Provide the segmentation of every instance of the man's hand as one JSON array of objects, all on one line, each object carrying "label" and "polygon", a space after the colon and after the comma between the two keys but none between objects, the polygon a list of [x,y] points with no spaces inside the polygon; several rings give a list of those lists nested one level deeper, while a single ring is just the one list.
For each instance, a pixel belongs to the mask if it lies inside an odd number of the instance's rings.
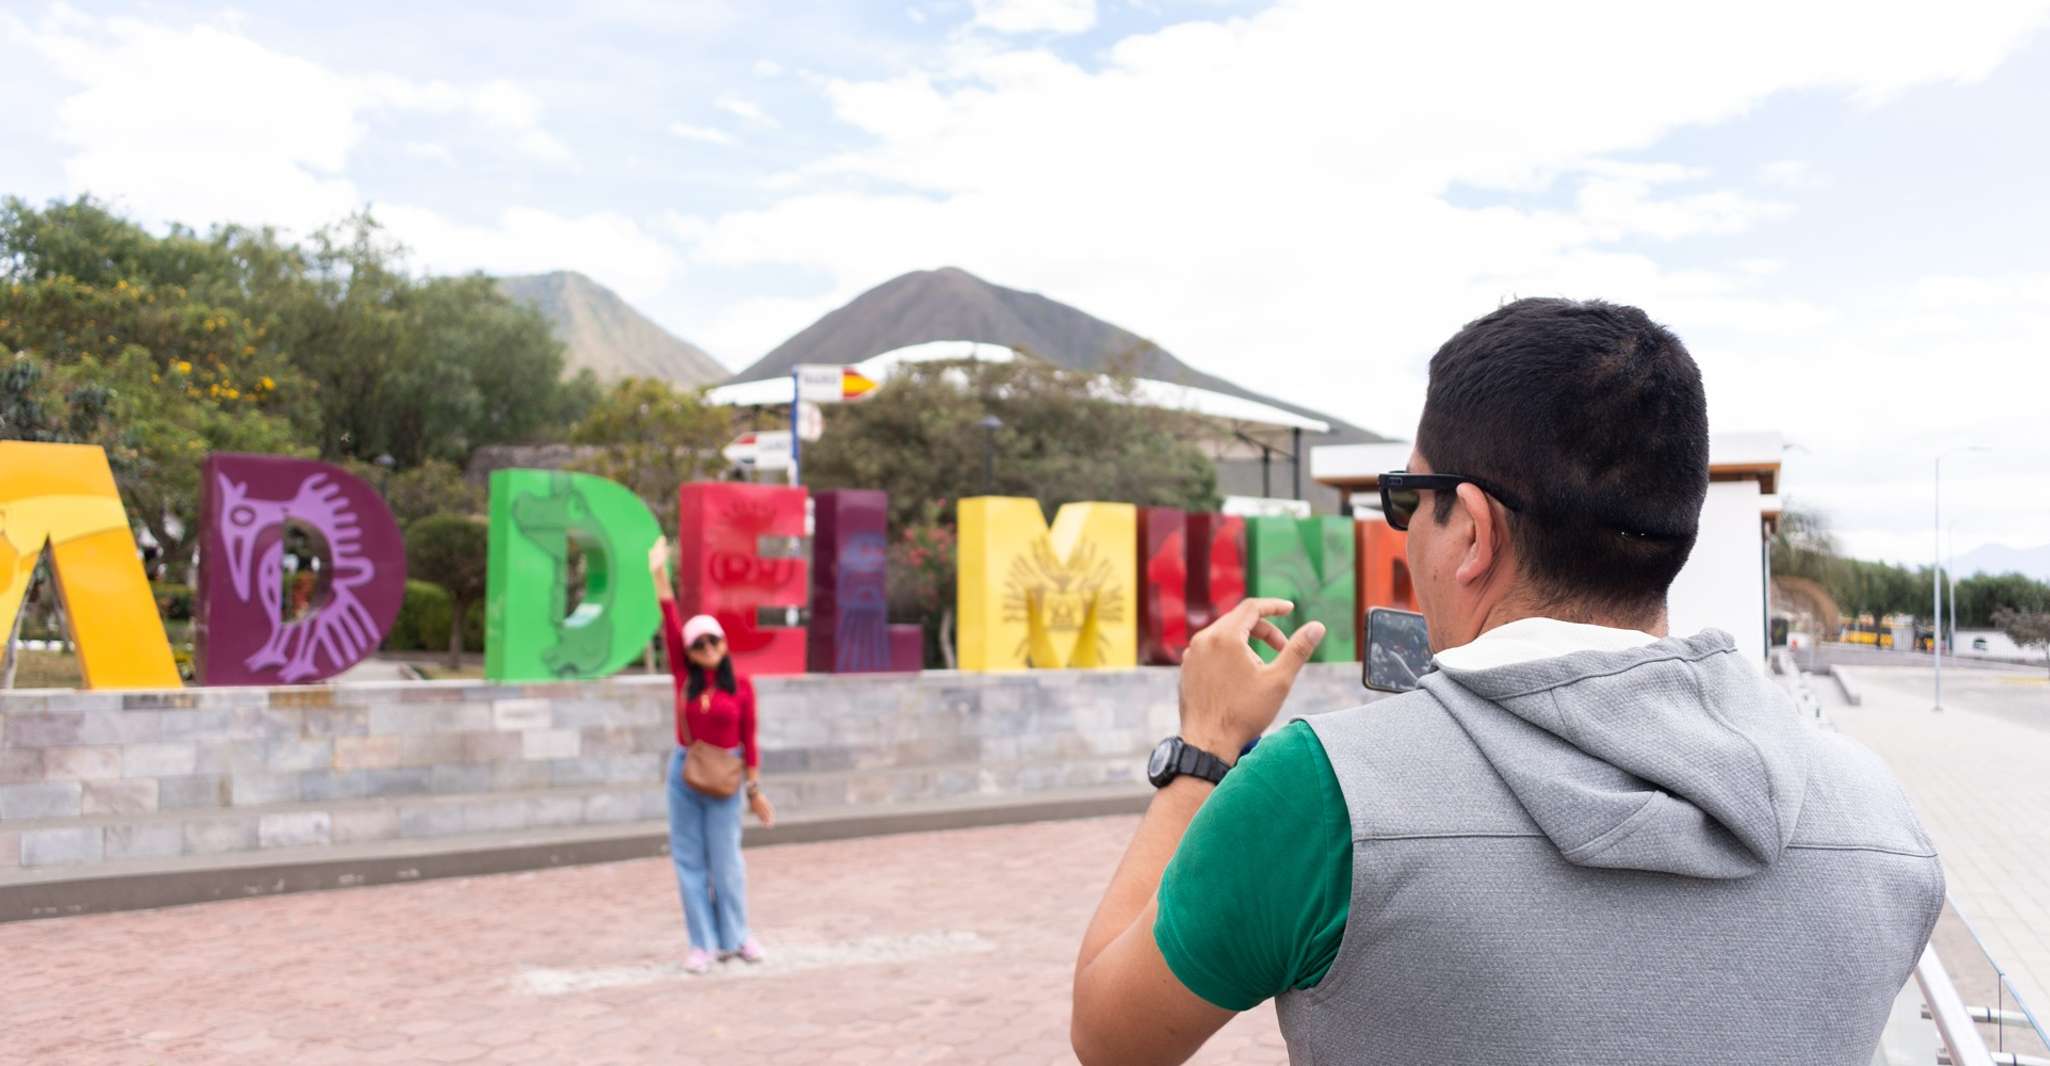
[{"label": "man's hand", "polygon": [[[1247,599],[1192,638],[1180,668],[1180,733],[1187,742],[1234,763],[1240,750],[1264,732],[1275,718],[1302,666],[1307,662],[1325,634],[1324,624],[1311,621],[1286,640],[1267,617],[1289,613],[1294,606],[1284,599]],[[1248,644],[1257,638],[1278,652],[1273,663],[1263,663]]]}]

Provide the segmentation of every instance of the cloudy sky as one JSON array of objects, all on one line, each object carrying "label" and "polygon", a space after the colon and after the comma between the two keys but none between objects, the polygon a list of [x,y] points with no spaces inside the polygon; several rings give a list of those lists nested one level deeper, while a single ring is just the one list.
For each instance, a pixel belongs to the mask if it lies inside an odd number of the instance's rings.
[{"label": "cloudy sky", "polygon": [[894,0],[872,3],[562,0],[545,4],[271,3],[242,7],[166,2],[0,6],[0,192],[38,200],[91,191],[147,221],[272,223],[301,232],[369,204],[430,270],[583,270],[736,369],[858,292],[907,270],[951,265],[1060,299],[1148,336],[1195,365],[1397,436],[1414,429],[1428,354],[1461,323],[1516,295],[1595,296],[1641,304],[1684,336],[1707,372],[1715,428],[1785,432],[1790,496],[1826,511],[1852,549],[1869,556],[1922,561],[1931,554],[1931,462],[1945,448],[1986,445],[1947,464],[1946,505],[1958,548],[2050,540],[2050,0],[1912,5],[1857,3],[1372,5],[1345,0]]}]

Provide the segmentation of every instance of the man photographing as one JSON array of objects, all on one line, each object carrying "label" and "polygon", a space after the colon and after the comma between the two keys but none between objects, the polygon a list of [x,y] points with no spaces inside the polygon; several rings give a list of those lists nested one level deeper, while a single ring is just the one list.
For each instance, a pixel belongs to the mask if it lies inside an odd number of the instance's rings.
[{"label": "man photographing", "polygon": [[[1181,670],[1181,737],[1167,741],[1150,774],[1160,788],[1084,937],[1074,985],[1073,1046],[1084,1064],[1181,1063],[1237,1013],[1272,998],[1296,1063],[1865,1063],[1942,907],[1943,879],[1932,847],[1886,767],[1848,740],[1812,729],[1721,631],[1668,635],[1665,594],[1691,553],[1708,482],[1708,422],[1700,371],[1678,338],[1633,307],[1550,299],[1516,301],[1466,326],[1436,353],[1409,470],[1383,480],[1384,516],[1408,534],[1407,559],[1438,667],[1416,692],[1290,724],[1233,767],[1235,754],[1268,728],[1323,631],[1314,623],[1285,638],[1266,618],[1289,610],[1285,601],[1248,600],[1193,639]],[[1250,639],[1280,650],[1272,665],[1252,655]]]}]

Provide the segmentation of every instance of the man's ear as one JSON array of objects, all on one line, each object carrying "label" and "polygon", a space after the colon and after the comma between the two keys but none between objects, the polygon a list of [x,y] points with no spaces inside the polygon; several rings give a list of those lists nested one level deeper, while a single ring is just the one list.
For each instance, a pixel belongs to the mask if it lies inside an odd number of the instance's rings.
[{"label": "man's ear", "polygon": [[1454,576],[1460,584],[1470,584],[1485,580],[1496,565],[1503,547],[1502,530],[1497,526],[1492,505],[1485,493],[1478,487],[1469,483],[1457,486],[1457,514],[1464,522],[1453,523],[1467,540]]}]

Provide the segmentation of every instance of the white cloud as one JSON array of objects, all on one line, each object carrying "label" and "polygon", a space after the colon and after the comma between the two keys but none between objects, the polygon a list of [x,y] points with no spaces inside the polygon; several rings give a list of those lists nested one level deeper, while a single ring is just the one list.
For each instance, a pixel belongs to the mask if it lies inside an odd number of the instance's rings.
[{"label": "white cloud", "polygon": [[[1745,263],[1741,244],[1720,247],[1729,267],[1680,270],[1651,252],[1667,240],[1711,242],[1770,226],[1798,209],[1807,168],[1767,168],[1779,197],[1746,191],[1751,174],[1720,174],[1655,158],[1661,139],[1677,129],[1734,121],[1779,92],[1810,91],[1875,101],[1913,86],[1983,77],[2045,15],[2042,1],[1950,10],[1940,26],[1860,18],[1853,3],[1787,7],[1759,0],[1728,9],[1621,6],[1567,34],[1545,7],[1505,3],[1482,16],[1458,7],[1288,0],[1251,17],[1185,23],[1118,41],[1083,66],[1045,50],[965,38],[947,62],[825,86],[826,101],[866,144],[795,170],[766,204],[711,217],[690,254],[708,269],[776,264],[832,278],[810,303],[825,309],[902,271],[954,263],[1001,284],[1042,292],[1140,331],[1202,368],[1401,436],[1415,426],[1426,356],[1461,323],[1513,296],[1565,294],[1635,302],[1688,337],[1710,378],[1718,428],[1778,428],[1828,443],[1855,466],[1892,452],[1889,411],[1871,381],[1912,380],[1912,345],[1867,343],[1904,325],[1902,291],[1868,305],[1792,295],[1765,263]],[[806,323],[747,309],[710,322],[726,352],[761,352]],[[1453,206],[1501,192],[1564,191],[1547,207]],[[1642,49],[1646,37],[1690,42],[1685,49]],[[1916,315],[1957,313],[1914,303]]]},{"label": "white cloud", "polygon": [[438,80],[418,81],[385,74],[350,75],[274,50],[242,34],[233,20],[174,27],[128,18],[95,18],[59,7],[32,28],[17,24],[14,35],[45,57],[63,80],[76,87],[57,107],[57,137],[72,150],[63,167],[72,188],[106,196],[149,218],[200,224],[226,220],[262,221],[303,228],[330,221],[361,205],[365,197],[346,172],[349,160],[384,111],[441,116],[477,124],[527,158],[557,163],[571,161],[571,152],[541,125],[539,101],[509,81],[464,86]]},{"label": "white cloud", "polygon": [[726,131],[710,127],[695,126],[680,122],[674,122],[669,125],[668,132],[674,136],[686,139],[715,144],[728,145],[736,143],[736,138]]},{"label": "white cloud", "polygon": [[1022,33],[1045,32],[1068,34],[1085,32],[1097,24],[1096,0],[973,0],[973,24],[1003,33]]},{"label": "white cloud", "polygon": [[1828,186],[1828,181],[1815,171],[1812,164],[1803,160],[1780,160],[1765,164],[1759,168],[1759,179],[1763,183],[1791,190],[1806,190],[1822,188]]},{"label": "white cloud", "polygon": [[501,274],[577,270],[612,288],[629,301],[645,303],[657,300],[683,270],[683,260],[674,244],[643,229],[637,221],[615,212],[603,211],[571,216],[525,207],[506,208],[487,224],[463,223],[415,206],[391,205],[377,208],[378,219],[410,247],[416,264],[435,272],[483,271]]},{"label": "white cloud", "polygon": [[450,165],[456,162],[453,153],[443,144],[432,142],[409,142],[405,147],[406,153],[412,157]]},{"label": "white cloud", "polygon": [[715,99],[715,107],[755,124],[769,128],[778,128],[781,124],[755,103],[744,98],[728,94]]},{"label": "white cloud", "polygon": [[784,72],[784,66],[774,61],[764,58],[755,60],[751,68],[755,76],[762,78],[777,78]]}]

